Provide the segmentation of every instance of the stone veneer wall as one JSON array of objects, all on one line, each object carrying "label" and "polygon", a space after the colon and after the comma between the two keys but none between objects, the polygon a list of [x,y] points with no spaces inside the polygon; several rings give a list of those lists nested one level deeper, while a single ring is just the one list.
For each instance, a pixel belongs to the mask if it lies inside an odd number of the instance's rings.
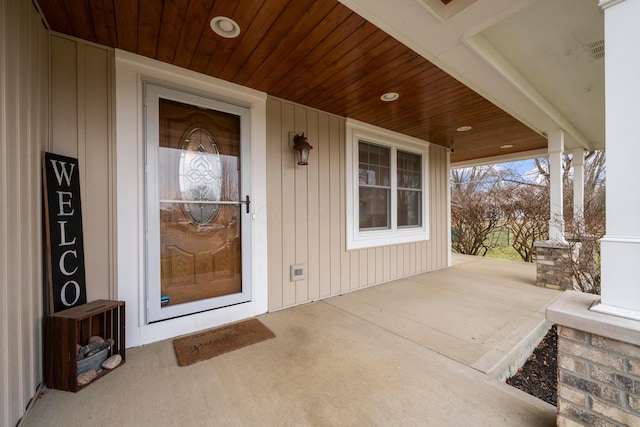
[{"label": "stone veneer wall", "polygon": [[574,279],[572,274],[561,266],[567,263],[571,253],[571,249],[565,244],[555,242],[542,241],[534,243],[536,255],[537,272],[536,285],[542,287],[564,290],[570,290],[574,289]]},{"label": "stone veneer wall", "polygon": [[564,326],[558,326],[558,426],[590,425],[595,426],[640,426],[640,346],[631,344]]}]

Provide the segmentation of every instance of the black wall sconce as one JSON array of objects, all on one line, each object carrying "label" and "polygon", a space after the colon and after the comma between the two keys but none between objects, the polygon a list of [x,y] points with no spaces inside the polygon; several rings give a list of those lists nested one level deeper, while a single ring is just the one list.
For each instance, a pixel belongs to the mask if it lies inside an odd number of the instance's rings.
[{"label": "black wall sconce", "polygon": [[293,147],[295,151],[296,155],[297,165],[308,165],[308,158],[310,150],[314,148],[308,143],[303,131],[301,135],[296,134],[293,138]]}]

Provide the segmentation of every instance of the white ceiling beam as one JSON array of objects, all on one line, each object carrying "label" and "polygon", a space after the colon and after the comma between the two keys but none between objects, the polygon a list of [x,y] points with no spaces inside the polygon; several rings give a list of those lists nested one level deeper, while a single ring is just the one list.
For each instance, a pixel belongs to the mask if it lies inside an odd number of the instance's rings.
[{"label": "white ceiling beam", "polygon": [[[550,118],[554,121],[555,125],[546,129],[538,129],[546,134],[551,130],[559,127],[572,136],[582,148],[591,149],[591,145],[587,139],[551,104],[490,44],[479,34],[472,37],[464,39],[464,43],[512,85],[515,87]],[[527,118],[517,118],[525,123],[527,123]]]}]

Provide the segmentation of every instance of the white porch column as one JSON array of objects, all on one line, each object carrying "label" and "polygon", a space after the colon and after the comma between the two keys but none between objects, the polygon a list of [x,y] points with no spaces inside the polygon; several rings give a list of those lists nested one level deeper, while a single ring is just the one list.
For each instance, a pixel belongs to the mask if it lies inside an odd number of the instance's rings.
[{"label": "white porch column", "polygon": [[640,156],[640,135],[637,126],[640,110],[640,56],[638,48],[640,37],[640,0],[601,0],[600,5],[605,11],[605,47],[606,144],[607,158],[606,235],[601,241],[602,296],[601,303],[593,310],[640,320],[640,201],[638,160]]},{"label": "white porch column", "polygon": [[574,218],[583,218],[584,198],[584,150],[580,148],[573,150],[572,155],[573,179],[573,212]]},{"label": "white porch column", "polygon": [[[638,384],[640,376],[635,367],[640,349],[640,195],[637,182],[640,175],[637,165],[640,154],[640,135],[634,128],[640,116],[640,55],[636,45],[640,37],[640,0],[599,0],[605,11],[605,73],[607,169],[606,220],[607,233],[601,241],[601,296],[573,291],[566,291],[546,309],[547,320],[558,325],[559,357],[569,360],[579,358],[582,362],[573,364],[558,364],[558,425],[640,425],[640,409],[637,390],[628,384]],[[616,381],[609,381],[603,388],[601,371],[603,363]],[[592,396],[582,401],[565,396]]]},{"label": "white porch column", "polygon": [[548,133],[548,141],[550,184],[550,210],[549,233],[549,240],[564,242],[563,195],[563,184],[562,157],[564,149],[564,132],[561,130],[557,130]]}]

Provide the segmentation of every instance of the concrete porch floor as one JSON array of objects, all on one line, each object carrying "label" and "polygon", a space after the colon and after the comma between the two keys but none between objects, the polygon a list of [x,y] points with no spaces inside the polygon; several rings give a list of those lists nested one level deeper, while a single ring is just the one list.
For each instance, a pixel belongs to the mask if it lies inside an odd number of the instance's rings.
[{"label": "concrete porch floor", "polygon": [[535,286],[535,265],[456,255],[451,268],[416,276],[258,317],[277,337],[186,367],[177,367],[171,339],[127,351],[127,364],[76,394],[45,389],[25,419],[24,426],[184,426],[419,426],[555,426],[557,409],[498,380],[536,345],[547,329],[543,311],[560,293]]}]

